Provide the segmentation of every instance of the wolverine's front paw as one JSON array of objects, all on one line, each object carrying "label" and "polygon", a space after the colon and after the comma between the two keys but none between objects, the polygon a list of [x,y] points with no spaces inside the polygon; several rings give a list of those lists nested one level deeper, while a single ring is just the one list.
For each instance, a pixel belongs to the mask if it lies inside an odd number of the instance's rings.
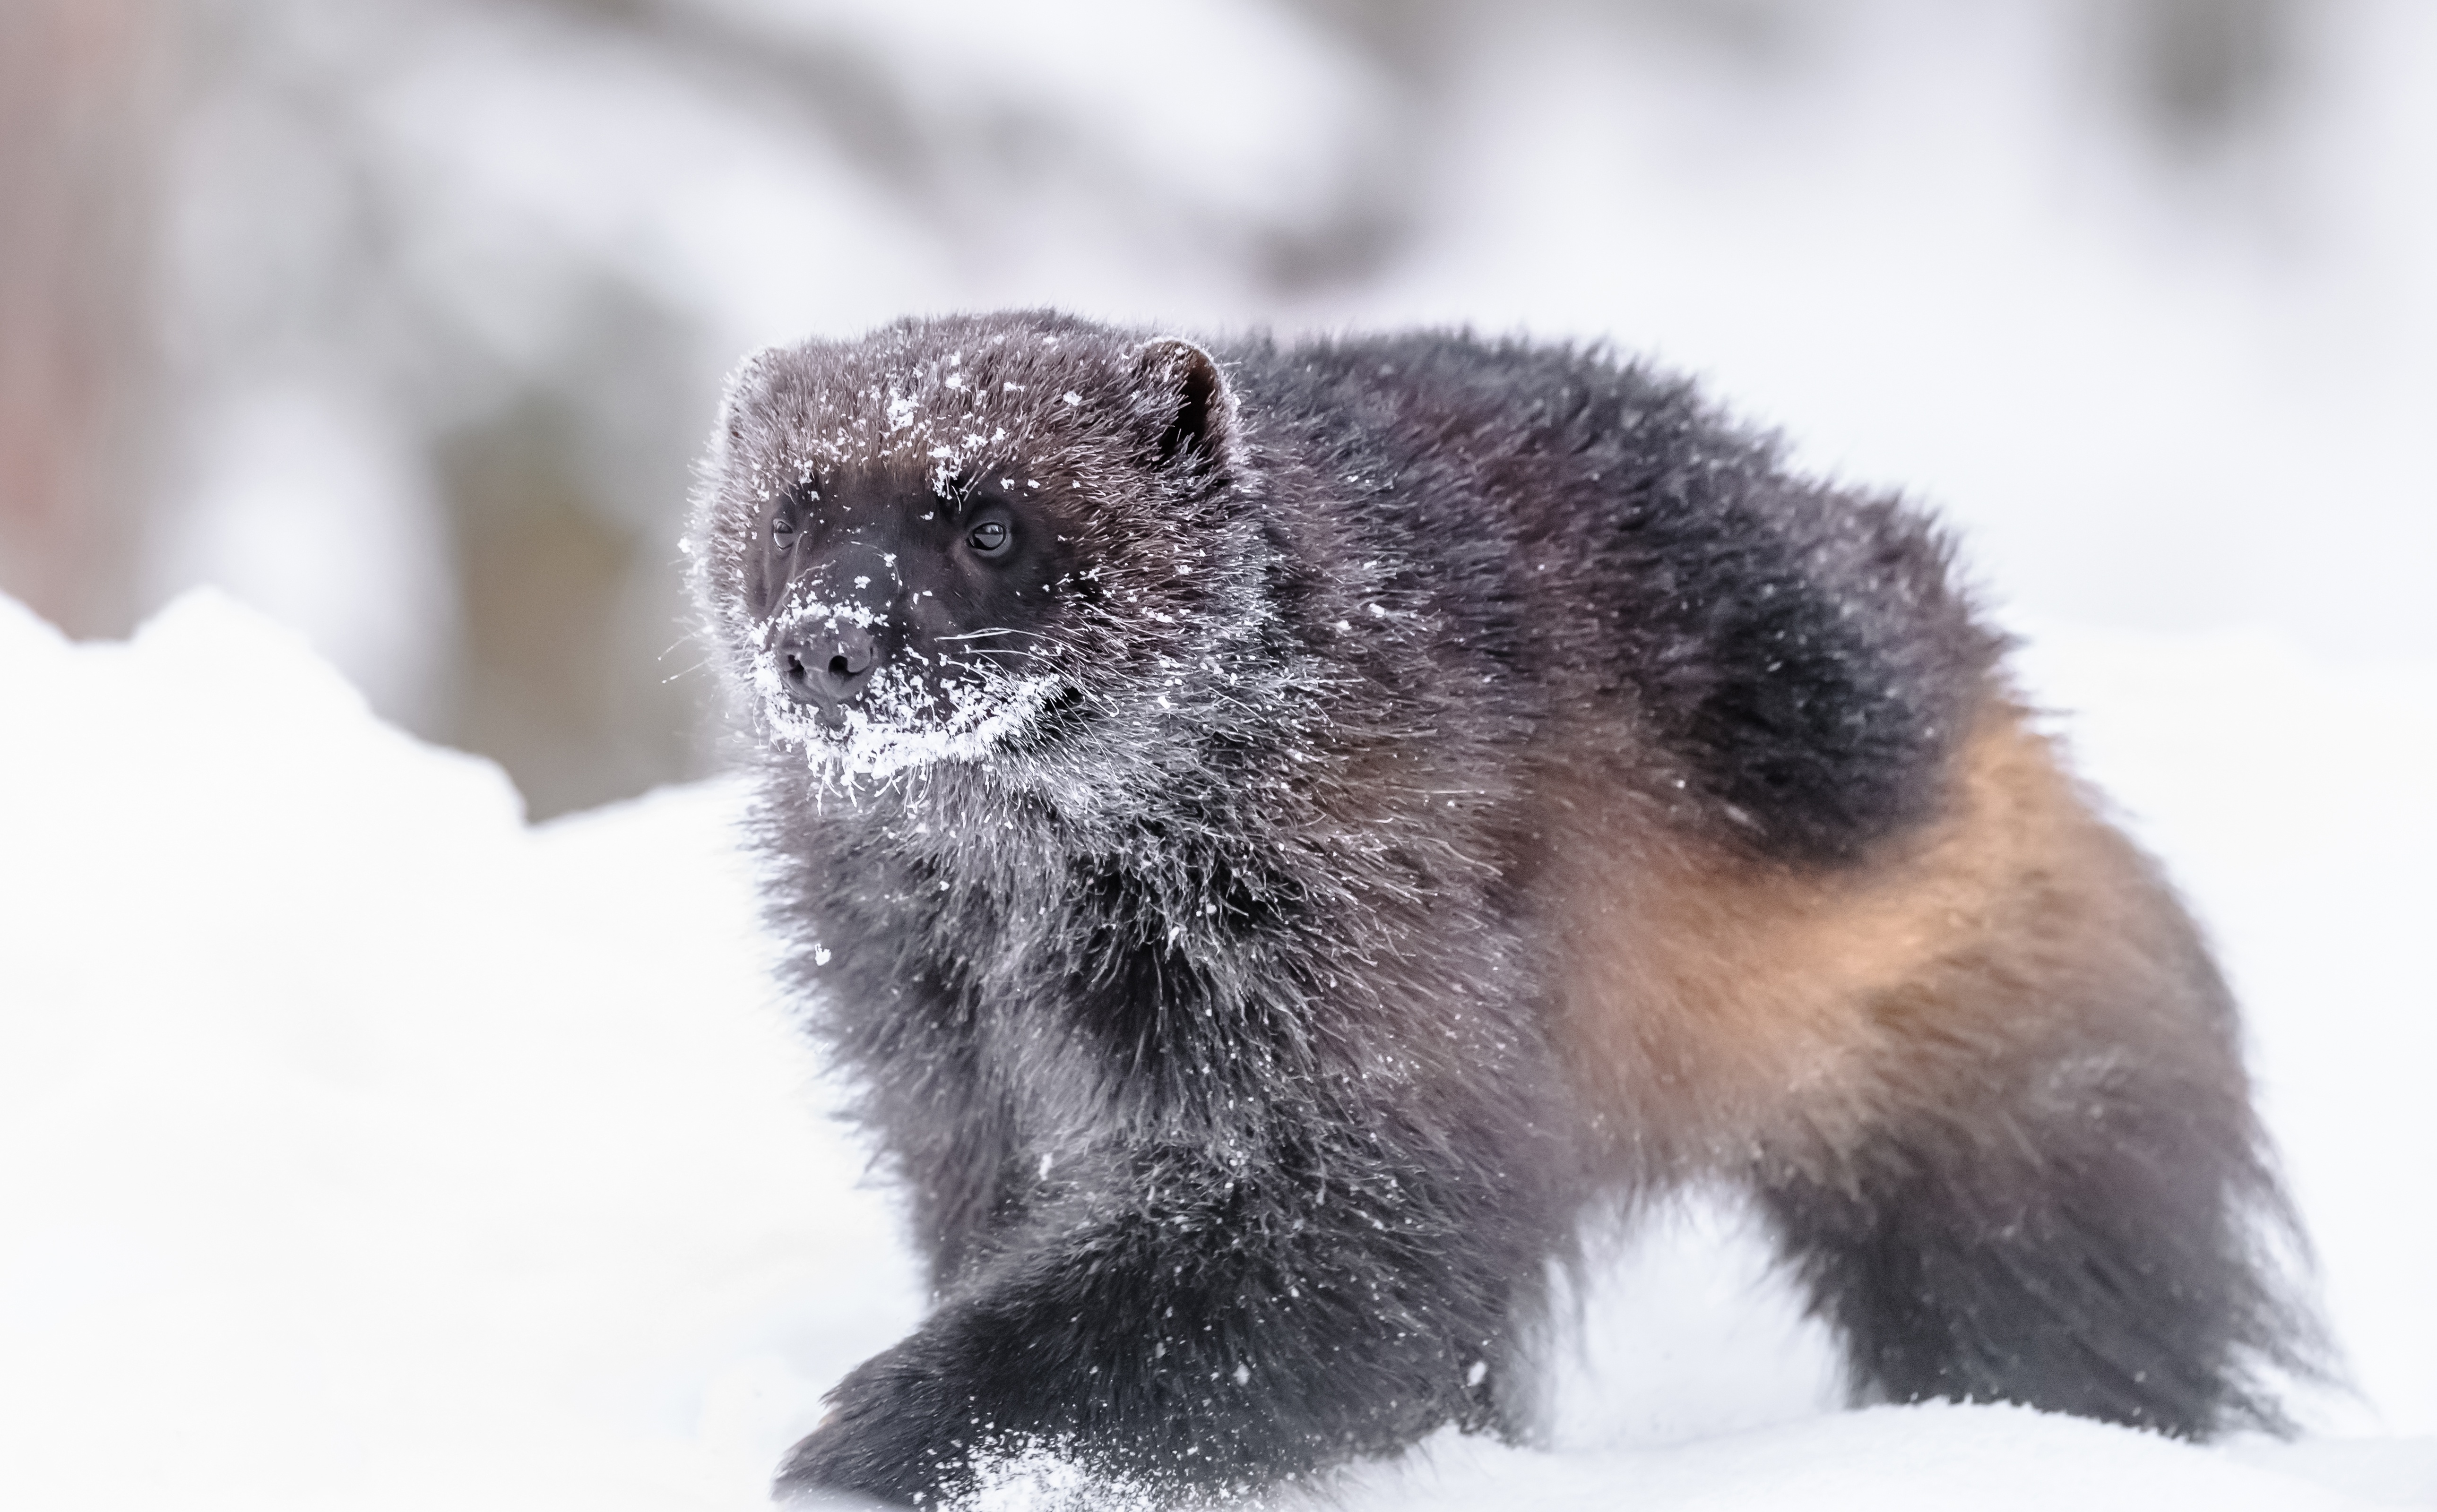
[{"label": "wolverine's front paw", "polygon": [[834,1496],[842,1506],[858,1499],[895,1506],[933,1508],[972,1487],[968,1444],[944,1431],[944,1402],[936,1372],[917,1366],[906,1345],[859,1366],[832,1395],[833,1409],[817,1429],[796,1445],[782,1464],[773,1489],[782,1506],[815,1506]]},{"label": "wolverine's front paw", "polygon": [[892,1457],[870,1444],[866,1437],[843,1431],[832,1420],[798,1443],[784,1460],[773,1488],[774,1499],[784,1508],[808,1508],[834,1503],[841,1507],[868,1502],[912,1507],[933,1504],[939,1499],[928,1494],[929,1487],[912,1485]]},{"label": "wolverine's front paw", "polygon": [[938,1507],[957,1492],[969,1488],[970,1474],[958,1447],[946,1445],[947,1454],[909,1434],[888,1433],[885,1424],[852,1425],[834,1415],[790,1451],[774,1486],[774,1497],[782,1506],[810,1508],[829,1504],[832,1497],[839,1507],[872,1502],[894,1506],[925,1508]]}]

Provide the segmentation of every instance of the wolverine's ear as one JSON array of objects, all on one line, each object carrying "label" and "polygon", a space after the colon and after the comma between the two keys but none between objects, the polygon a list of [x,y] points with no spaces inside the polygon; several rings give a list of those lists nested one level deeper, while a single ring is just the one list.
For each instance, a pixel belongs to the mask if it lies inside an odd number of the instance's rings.
[{"label": "wolverine's ear", "polygon": [[769,372],[778,348],[765,346],[747,354],[730,374],[725,384],[720,408],[720,427],[732,446],[742,442],[749,407],[765,393],[769,384]]},{"label": "wolverine's ear", "polygon": [[1236,443],[1236,414],[1233,393],[1215,360],[1198,345],[1180,338],[1159,338],[1147,342],[1136,356],[1136,369],[1147,393],[1156,396],[1157,408],[1166,421],[1158,442],[1158,457],[1163,463],[1178,459],[1188,449],[1198,452],[1205,462],[1222,467],[1233,460]]}]

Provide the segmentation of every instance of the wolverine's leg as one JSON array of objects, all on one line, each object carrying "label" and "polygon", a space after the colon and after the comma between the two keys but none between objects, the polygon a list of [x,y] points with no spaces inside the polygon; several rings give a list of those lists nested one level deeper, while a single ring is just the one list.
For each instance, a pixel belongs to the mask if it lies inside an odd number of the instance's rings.
[{"label": "wolverine's leg", "polygon": [[[2008,1400],[2192,1437],[2243,1423],[2274,1427],[2279,1416],[2250,1376],[2260,1362],[2294,1363],[2305,1330],[2274,1295],[2253,1223],[2284,1212],[2263,1155],[2215,977],[2193,954],[2177,982],[2118,982],[2118,989],[2176,994],[2185,1000],[2093,1004],[2043,1000],[2040,982],[1999,971],[1952,973],[1939,987],[2022,994],[1997,1014],[1926,1000],[1889,1007],[1910,1043],[1884,1094],[1886,1111],[1831,1157],[1784,1161],[1762,1172],[1762,1197],[1789,1262],[1812,1289],[1815,1309],[1844,1333],[1856,1395],[1889,1399]],[[1940,1032],[1994,1022],[2013,1033]]]},{"label": "wolverine's leg", "polygon": [[1042,1448],[1158,1497],[1256,1486],[1350,1457],[1395,1451],[1446,1420],[1489,1427],[1516,1303],[1527,1299],[1552,1242],[1552,1215],[1527,1165],[1506,1172],[1500,1149],[1419,1151],[1391,1122],[1281,1133],[1267,1148],[1230,1140],[1113,1151],[1075,1159],[1026,1219],[911,1337],[853,1371],[831,1397],[832,1417],[794,1451],[778,1482],[781,1500],[847,1491],[892,1504],[935,1505],[971,1491],[992,1458]]}]

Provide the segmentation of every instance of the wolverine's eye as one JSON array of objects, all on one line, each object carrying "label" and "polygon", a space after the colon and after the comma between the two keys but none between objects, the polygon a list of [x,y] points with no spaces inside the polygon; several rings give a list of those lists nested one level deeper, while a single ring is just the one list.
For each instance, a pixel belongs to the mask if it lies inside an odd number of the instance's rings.
[{"label": "wolverine's eye", "polygon": [[988,557],[1002,555],[1011,544],[1011,532],[1004,522],[994,519],[981,521],[969,530],[967,538],[969,544],[977,554]]}]

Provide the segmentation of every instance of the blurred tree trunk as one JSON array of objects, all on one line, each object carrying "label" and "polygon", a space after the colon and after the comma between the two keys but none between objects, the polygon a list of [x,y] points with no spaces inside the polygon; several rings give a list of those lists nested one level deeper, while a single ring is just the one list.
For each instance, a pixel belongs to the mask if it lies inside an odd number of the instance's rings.
[{"label": "blurred tree trunk", "polygon": [[166,111],[167,0],[0,0],[0,587],[76,634],[123,631],[135,609],[140,513],[152,439],[154,230]]}]

